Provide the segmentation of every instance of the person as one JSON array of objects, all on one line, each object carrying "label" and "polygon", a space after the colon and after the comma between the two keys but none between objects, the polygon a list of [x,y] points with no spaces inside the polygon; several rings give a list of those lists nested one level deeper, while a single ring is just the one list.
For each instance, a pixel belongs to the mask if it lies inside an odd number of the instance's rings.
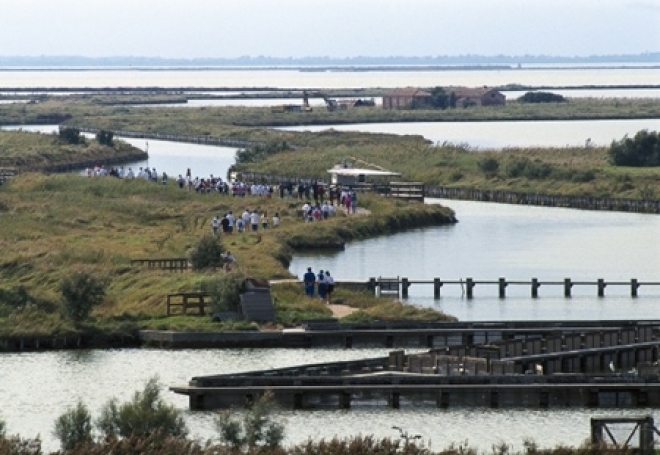
[{"label": "person", "polygon": [[263,212],[261,219],[262,229],[266,230],[268,226],[268,221],[267,212]]},{"label": "person", "polygon": [[229,211],[226,217],[227,217],[228,223],[228,233],[230,234],[234,233],[233,232],[235,221],[235,217],[232,212],[233,211]]},{"label": "person", "polygon": [[346,212],[348,214],[350,213],[351,205],[351,198],[350,194],[346,194],[346,195],[343,200]]},{"label": "person", "polygon": [[228,272],[232,270],[236,261],[235,257],[232,255],[230,251],[226,251],[226,253],[222,256],[224,260],[225,263],[223,269]]},{"label": "person", "polygon": [[332,292],[333,294],[335,284],[334,279],[331,275],[329,271],[326,270],[325,273],[326,291],[327,299],[327,303],[330,304],[331,302]]},{"label": "person", "polygon": [[250,216],[251,226],[253,232],[255,232],[258,230],[259,216],[259,215],[256,209],[255,209]]},{"label": "person", "polygon": [[273,228],[277,228],[278,227],[280,223],[280,219],[279,214],[280,213],[276,212],[272,219],[272,224]]},{"label": "person", "polygon": [[180,173],[177,179],[177,184],[180,189],[183,189],[185,182],[185,180]]},{"label": "person", "polygon": [[318,295],[320,300],[324,301],[326,297],[326,291],[327,287],[326,286],[325,275],[323,270],[320,270],[317,280],[318,282]]},{"label": "person", "polygon": [[224,214],[223,218],[222,216],[221,222],[222,230],[223,234],[228,234],[229,232],[229,221],[227,218],[226,214]]},{"label": "person", "polygon": [[217,238],[218,228],[219,230],[220,225],[220,221],[218,216],[216,214],[212,220],[211,224],[213,236]]},{"label": "person", "polygon": [[311,267],[308,267],[306,272],[303,277],[304,287],[305,285],[305,292],[308,297],[313,298],[314,296],[316,277]]},{"label": "person", "polygon": [[245,223],[243,219],[242,218],[238,218],[236,221],[236,225],[238,233],[243,233],[244,231]]}]

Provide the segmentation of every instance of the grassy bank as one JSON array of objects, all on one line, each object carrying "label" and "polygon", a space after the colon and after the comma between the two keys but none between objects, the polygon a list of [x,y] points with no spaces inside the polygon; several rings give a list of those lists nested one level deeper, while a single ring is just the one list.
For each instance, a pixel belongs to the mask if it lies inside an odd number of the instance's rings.
[{"label": "grassy bank", "polygon": [[53,168],[70,166],[75,167],[87,166],[87,163],[116,163],[129,160],[145,159],[146,155],[143,151],[117,140],[112,147],[100,145],[96,140],[86,139],[80,144],[71,144],[64,141],[56,134],[44,134],[21,131],[0,131],[0,167],[16,167],[22,171],[35,170],[49,170]]},{"label": "grassy bank", "polygon": [[[217,330],[222,325],[212,324],[203,318],[164,318],[167,293],[199,289],[201,282],[225,272],[211,271],[174,273],[131,266],[131,259],[146,258],[183,257],[204,235],[211,234],[210,223],[213,216],[228,212],[241,213],[247,208],[281,214],[282,224],[278,229],[222,237],[222,245],[234,254],[241,271],[250,276],[272,279],[292,277],[286,267],[295,248],[333,244],[392,232],[414,226],[445,223],[451,220],[452,212],[445,208],[399,203],[374,196],[365,196],[359,200],[362,206],[372,211],[371,216],[347,216],[341,213],[329,221],[305,224],[297,215],[302,202],[289,199],[251,197],[234,198],[217,194],[200,195],[182,190],[172,184],[165,186],[146,181],[54,175],[24,174],[0,188],[0,247],[3,253],[0,259],[0,277],[4,303],[0,304],[0,335],[23,333],[62,333],[80,329],[61,317],[60,283],[75,272],[84,271],[109,280],[106,299],[95,311],[95,327],[121,331],[129,327]],[[332,316],[326,305],[303,297],[302,287],[291,288],[274,289],[279,324],[292,325],[305,318],[322,318]],[[348,305],[354,305],[364,310],[358,317],[388,317],[395,319],[404,314],[409,318],[442,319],[444,314],[423,310],[417,313],[402,305],[379,310],[378,306],[392,303],[365,295],[338,290],[336,297]]]}]

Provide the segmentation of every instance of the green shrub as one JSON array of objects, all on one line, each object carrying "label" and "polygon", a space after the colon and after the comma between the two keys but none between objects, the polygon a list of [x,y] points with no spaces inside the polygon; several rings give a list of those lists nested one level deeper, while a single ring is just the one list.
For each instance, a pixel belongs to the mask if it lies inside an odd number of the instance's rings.
[{"label": "green shrub", "polygon": [[213,278],[206,280],[201,283],[201,290],[209,295],[213,312],[237,311],[240,303],[240,294],[243,292],[244,284],[247,275],[238,269],[229,273],[217,276]]},{"label": "green shrub", "polygon": [[67,411],[56,419],[55,425],[54,434],[59,440],[63,450],[70,450],[84,443],[88,443],[92,442],[92,421],[90,412],[82,402],[78,402],[77,406]]},{"label": "green shrub", "polygon": [[642,130],[635,134],[634,138],[630,139],[627,135],[620,141],[614,141],[611,146],[608,152],[611,163],[617,166],[628,166],[643,167],[660,166],[660,135],[656,132],[650,132],[646,130]]},{"label": "green shrub", "polygon": [[63,279],[60,284],[60,289],[64,302],[64,307],[66,316],[75,322],[79,322],[88,318],[94,306],[100,305],[104,300],[107,285],[106,281],[94,276],[87,272],[77,272],[72,275]]},{"label": "green shrub", "polygon": [[518,98],[518,101],[522,103],[557,103],[566,102],[566,98],[561,95],[548,92],[540,92],[528,92],[524,95]]},{"label": "green shrub", "polygon": [[97,427],[106,439],[110,439],[118,437],[125,438],[133,436],[147,436],[158,433],[164,436],[186,437],[188,432],[182,413],[172,405],[168,405],[160,396],[160,386],[156,377],[147,382],[143,391],[135,393],[131,401],[121,404],[115,399],[110,400],[102,409],[101,416],[96,423]]},{"label": "green shrub", "polygon": [[6,434],[6,426],[5,421],[0,418],[0,439],[1,439],[5,438]]},{"label": "green shrub", "polygon": [[224,263],[223,253],[224,253],[223,247],[217,239],[210,235],[205,235],[191,249],[189,253],[189,259],[194,270],[201,270],[211,268],[222,267]]},{"label": "green shrub", "polygon": [[489,176],[495,175],[498,171],[500,166],[499,161],[495,158],[491,157],[487,157],[482,159],[478,162],[478,166],[481,171],[485,174]]},{"label": "green shrub", "polygon": [[113,141],[114,133],[110,131],[100,130],[96,135],[96,140],[102,145],[109,146],[113,146]]},{"label": "green shrub", "polygon": [[80,133],[80,129],[68,127],[64,127],[59,129],[59,137],[63,142],[74,145],[79,143],[84,142],[84,140]]},{"label": "green shrub", "polygon": [[280,447],[284,437],[284,426],[280,423],[273,421],[272,414],[275,408],[275,403],[271,392],[265,392],[246,413],[242,422],[236,419],[229,411],[221,413],[216,419],[216,427],[223,442],[236,450],[244,448],[266,447],[271,448]]}]

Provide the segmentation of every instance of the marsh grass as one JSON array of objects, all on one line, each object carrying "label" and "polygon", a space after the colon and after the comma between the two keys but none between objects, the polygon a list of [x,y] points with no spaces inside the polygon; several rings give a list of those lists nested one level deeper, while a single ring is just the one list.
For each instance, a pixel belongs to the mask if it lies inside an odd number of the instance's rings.
[{"label": "marsh grass", "polygon": [[[221,236],[223,248],[234,253],[239,268],[245,275],[271,279],[292,277],[286,268],[295,247],[310,244],[320,246],[381,234],[408,227],[410,223],[436,224],[448,220],[452,212],[444,208],[419,204],[403,205],[376,197],[365,196],[360,200],[374,211],[371,217],[348,217],[340,215],[329,221],[305,224],[299,217],[297,209],[302,202],[289,199],[251,197],[235,198],[216,194],[200,195],[181,190],[173,184],[164,186],[145,181],[27,173],[0,188],[0,198],[6,208],[0,215],[0,247],[4,253],[0,257],[1,290],[7,295],[15,295],[18,303],[10,307],[0,303],[0,333],[57,333],[75,330],[71,324],[61,318],[62,303],[59,287],[62,280],[74,273],[85,272],[108,280],[104,303],[93,310],[91,323],[94,327],[110,329],[114,320],[119,333],[144,328],[164,328],[218,330],[226,326],[211,323],[205,318],[164,318],[166,295],[174,292],[199,290],[203,282],[225,271],[216,270],[169,272],[131,265],[131,259],[181,257],[203,236],[211,233],[210,222],[213,216],[228,209],[238,214],[247,208],[281,214],[281,227],[250,233]],[[284,325],[295,324],[301,320],[328,316],[328,308],[304,300],[301,289],[293,293],[277,290],[275,294],[279,321]]]}]

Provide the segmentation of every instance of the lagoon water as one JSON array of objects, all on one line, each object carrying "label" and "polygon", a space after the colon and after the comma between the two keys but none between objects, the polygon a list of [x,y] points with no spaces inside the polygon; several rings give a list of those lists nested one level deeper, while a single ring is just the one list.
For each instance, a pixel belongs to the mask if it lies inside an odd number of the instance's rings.
[{"label": "lagoon water", "polygon": [[[336,278],[366,278],[372,276],[406,276],[410,278],[477,279],[553,279],[660,280],[660,216],[435,200],[456,210],[458,225],[421,229],[388,237],[351,243],[342,252],[297,254],[290,268],[298,275],[307,267],[330,269]],[[7,423],[9,432],[33,437],[40,432],[47,449],[55,450],[57,442],[51,433],[54,418],[82,399],[97,417],[101,405],[114,396],[124,401],[156,373],[164,385],[182,384],[195,375],[235,372],[305,363],[385,355],[386,350],[302,350],[219,349],[172,351],[142,349],[0,354],[0,415]],[[579,444],[589,436],[589,418],[651,414],[658,420],[660,413],[651,409],[624,410],[558,409],[540,410],[451,408],[447,410],[404,404],[399,411],[380,406],[358,406],[348,411],[281,411],[281,418],[287,423],[287,442],[292,443],[312,438],[366,434],[397,437],[394,424],[431,441],[435,449],[466,442],[488,453],[493,445],[505,440],[519,450],[524,439],[531,438],[544,447]],[[104,71],[98,72],[52,71],[0,72],[0,87],[38,86],[65,87],[106,86],[237,86],[326,87],[426,85],[492,85],[516,82],[533,85],[630,84],[656,84],[658,69],[592,70],[551,70],[366,73],[303,73],[295,71]],[[443,287],[441,300],[433,301],[431,287],[411,286],[410,302],[440,309],[465,320],[540,319],[634,319],[657,318],[660,288],[641,288],[638,300],[628,297],[626,288],[607,288],[605,298],[595,298],[595,288],[574,288],[574,298],[565,299],[559,288],[541,287],[539,300],[530,299],[528,288],[509,287],[506,300],[497,299],[495,288],[476,287],[474,300],[466,301],[457,288]],[[176,176],[190,166],[195,175],[225,175],[236,149],[149,141],[149,166]],[[214,435],[212,412],[188,412],[186,398],[164,391],[165,399],[184,410],[193,433],[205,439]],[[543,133],[519,127],[508,132],[509,141],[503,146],[524,144],[527,136]],[[474,130],[467,130],[454,141],[485,147]],[[578,125],[581,137],[598,137],[591,128],[599,128],[599,123]],[[557,146],[572,142],[572,136],[561,136],[571,125],[561,125]],[[144,149],[146,140],[135,140],[134,145]],[[641,125],[632,123],[629,133]]]}]

